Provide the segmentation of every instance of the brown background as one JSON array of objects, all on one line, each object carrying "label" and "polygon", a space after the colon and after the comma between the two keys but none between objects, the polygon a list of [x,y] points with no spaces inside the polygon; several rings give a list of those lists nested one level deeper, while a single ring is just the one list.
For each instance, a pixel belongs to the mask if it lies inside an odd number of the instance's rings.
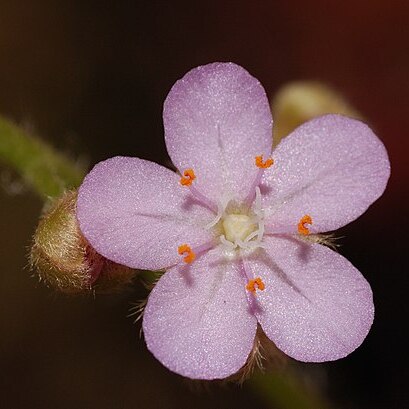
[{"label": "brown background", "polygon": [[[37,2],[0,1],[0,112],[22,123],[28,123],[55,146],[91,164],[117,154],[136,156],[163,163],[168,160],[164,145],[161,112],[163,101],[172,84],[192,67],[212,61],[233,61],[242,65],[261,80],[270,96],[285,82],[297,79],[317,79],[335,86],[361,111],[386,145],[392,161],[392,178],[384,197],[356,222],[342,229],[342,253],[362,271],[373,287],[376,306],[376,320],[370,335],[358,351],[342,361],[304,368],[324,374],[323,391],[338,408],[403,408],[409,406],[405,330],[407,318],[407,291],[408,171],[407,164],[409,116],[409,12],[406,1],[209,1],[205,2],[185,1],[60,1],[42,0]],[[192,392],[178,376],[171,374],[155,361],[138,338],[139,329],[126,317],[130,304],[144,294],[142,287],[117,297],[71,298],[58,295],[38,284],[25,267],[27,248],[42,205],[34,194],[24,190],[15,196],[9,193],[21,187],[15,175],[2,168],[1,182],[5,188],[0,193],[0,250],[2,265],[0,276],[0,408],[205,408],[268,407],[248,388],[212,386],[208,392]]]}]

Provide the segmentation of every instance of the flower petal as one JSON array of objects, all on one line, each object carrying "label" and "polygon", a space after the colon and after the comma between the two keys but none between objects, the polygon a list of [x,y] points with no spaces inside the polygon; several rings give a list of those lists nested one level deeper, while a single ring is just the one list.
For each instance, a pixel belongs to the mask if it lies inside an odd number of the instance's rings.
[{"label": "flower petal", "polygon": [[298,360],[308,362],[319,362],[335,360],[344,357],[356,349],[366,337],[373,322],[374,310],[371,288],[359,271],[345,258],[324,246],[313,244],[289,237],[285,238],[270,237],[265,239],[267,247],[264,256],[254,257],[246,261],[246,270],[262,278],[265,284],[265,290],[257,292],[259,308],[256,313],[258,320],[267,336],[286,354]]},{"label": "flower petal", "polygon": [[192,265],[176,266],[165,273],[151,292],[144,314],[143,329],[148,348],[161,363],[169,369],[181,375],[195,379],[219,379],[224,378],[236,372],[244,365],[253,345],[257,324],[255,317],[249,311],[245,290],[245,281],[239,270],[238,266],[226,261],[220,250],[217,248],[198,258]]},{"label": "flower petal", "polygon": [[312,217],[313,223],[310,229],[312,233],[334,230],[350,222],[360,216],[384,191],[390,172],[390,165],[386,151],[382,143],[364,123],[339,115],[327,115],[312,120],[299,127],[279,144],[273,154],[275,164],[263,174],[264,193],[263,204],[266,208],[267,220],[266,225],[271,231],[284,233],[296,232],[298,222],[306,213]]},{"label": "flower petal", "polygon": [[210,233],[202,227],[212,219],[212,213],[193,201],[188,191],[184,190],[178,182],[179,178],[175,173],[157,164],[136,158],[114,157],[96,165],[86,177],[79,190],[77,206],[77,216],[82,233],[98,253],[113,261],[133,268],[146,269],[160,269],[176,263],[181,259],[178,253],[178,246],[187,242],[191,247],[202,244],[211,239]]},{"label": "flower petal", "polygon": [[216,201],[220,200],[221,192],[225,192],[231,198],[243,199],[247,195],[258,170],[255,164],[255,156],[271,154],[272,138],[272,118],[267,97],[261,84],[245,70],[241,67],[232,63],[213,63],[193,69],[174,85],[165,101],[163,114],[167,149],[174,164],[182,172],[187,168],[193,168],[197,177],[195,182],[199,190],[210,198]]}]

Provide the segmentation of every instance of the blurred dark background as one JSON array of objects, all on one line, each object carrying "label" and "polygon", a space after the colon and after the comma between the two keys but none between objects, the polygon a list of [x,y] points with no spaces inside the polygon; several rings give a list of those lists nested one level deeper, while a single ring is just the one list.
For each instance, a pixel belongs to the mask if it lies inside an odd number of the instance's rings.
[{"label": "blurred dark background", "polygon": [[[282,85],[290,80],[310,79],[322,81],[337,88],[364,116],[386,145],[392,162],[392,177],[385,195],[359,220],[341,230],[341,252],[360,269],[372,285],[376,306],[375,324],[364,344],[347,359],[322,365],[302,365],[300,369],[313,379],[318,371],[322,394],[337,408],[409,408],[406,325],[407,317],[408,206],[409,52],[409,7],[406,1],[224,1],[45,1],[25,2],[0,0],[0,112],[20,123],[29,125],[56,147],[91,164],[118,154],[141,157],[161,163],[168,161],[164,143],[161,112],[163,101],[173,83],[194,66],[215,61],[233,61],[245,67],[262,82],[270,96]],[[220,408],[272,408],[246,384],[242,387],[212,385],[202,392],[193,391],[182,378],[168,372],[147,352],[143,341],[138,340],[139,330],[127,316],[130,304],[145,294],[142,285],[121,296],[74,298],[59,295],[39,284],[26,267],[26,254],[42,205],[40,200],[21,185],[13,173],[1,167],[0,215],[0,250],[3,262],[0,275],[1,306],[0,315],[0,408],[7,408]]]}]

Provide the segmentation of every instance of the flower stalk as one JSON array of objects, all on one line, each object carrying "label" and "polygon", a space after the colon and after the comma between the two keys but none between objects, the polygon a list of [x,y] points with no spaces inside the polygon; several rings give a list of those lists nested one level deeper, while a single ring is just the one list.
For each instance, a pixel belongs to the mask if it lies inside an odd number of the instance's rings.
[{"label": "flower stalk", "polygon": [[58,197],[67,189],[78,187],[83,178],[85,171],[81,166],[55,150],[47,144],[37,137],[32,135],[22,128],[4,117],[0,116],[0,161],[15,170],[34,191],[44,199],[52,197]]},{"label": "flower stalk", "polygon": [[249,385],[253,391],[269,405],[282,409],[307,409],[314,408],[325,409],[329,408],[329,404],[317,391],[307,387],[297,374],[293,370],[289,369],[285,371],[278,371],[267,373],[255,373],[249,382]]}]

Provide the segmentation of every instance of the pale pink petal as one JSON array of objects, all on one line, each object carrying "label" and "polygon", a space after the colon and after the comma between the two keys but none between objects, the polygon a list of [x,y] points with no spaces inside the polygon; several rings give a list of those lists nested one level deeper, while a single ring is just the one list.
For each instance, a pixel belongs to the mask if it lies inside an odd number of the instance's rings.
[{"label": "pale pink petal", "polygon": [[202,227],[214,218],[209,211],[192,201],[188,191],[181,186],[177,174],[157,164],[136,158],[114,157],[96,165],[86,177],[79,190],[77,206],[77,216],[82,233],[98,253],[111,260],[130,267],[142,269],[160,269],[180,261],[178,246],[187,243],[192,247],[203,244],[211,239],[209,232]]},{"label": "pale pink petal", "polygon": [[267,227],[275,232],[296,232],[299,220],[308,213],[313,221],[310,232],[323,232],[336,229],[352,221],[362,214],[384,191],[390,172],[390,166],[387,154],[383,144],[365,124],[359,121],[338,115],[327,115],[312,120],[302,125],[280,143],[273,154],[274,165],[265,172],[262,182],[265,186],[262,190],[265,194],[263,201],[267,216]]},{"label": "pale pink petal", "polygon": [[236,372],[244,365],[253,345],[257,324],[255,317],[249,311],[245,288],[246,282],[237,265],[227,262],[219,249],[214,249],[191,264],[174,267],[164,274],[150,294],[143,318],[143,330],[148,348],[161,363],[169,369],[181,375],[196,379],[217,379],[224,378]]},{"label": "pale pink petal", "polygon": [[371,288],[359,271],[346,259],[328,248],[318,244],[312,244],[291,238],[267,237],[265,241],[267,249],[245,261],[246,270],[256,276],[260,276],[265,284],[265,290],[256,292],[258,303],[257,318],[267,336],[286,354],[300,361],[313,362],[331,361],[344,357],[353,351],[363,342],[373,322],[374,310]]},{"label": "pale pink petal", "polygon": [[270,153],[272,144],[272,119],[268,100],[261,84],[244,69],[232,63],[215,63],[194,68],[173,86],[164,104],[163,116],[167,149],[173,162],[181,172],[188,168],[193,168],[197,177],[194,183],[201,192],[215,201],[219,201],[222,191],[228,196],[243,199],[249,192],[250,187],[257,174],[258,169],[255,165],[255,156]]}]

